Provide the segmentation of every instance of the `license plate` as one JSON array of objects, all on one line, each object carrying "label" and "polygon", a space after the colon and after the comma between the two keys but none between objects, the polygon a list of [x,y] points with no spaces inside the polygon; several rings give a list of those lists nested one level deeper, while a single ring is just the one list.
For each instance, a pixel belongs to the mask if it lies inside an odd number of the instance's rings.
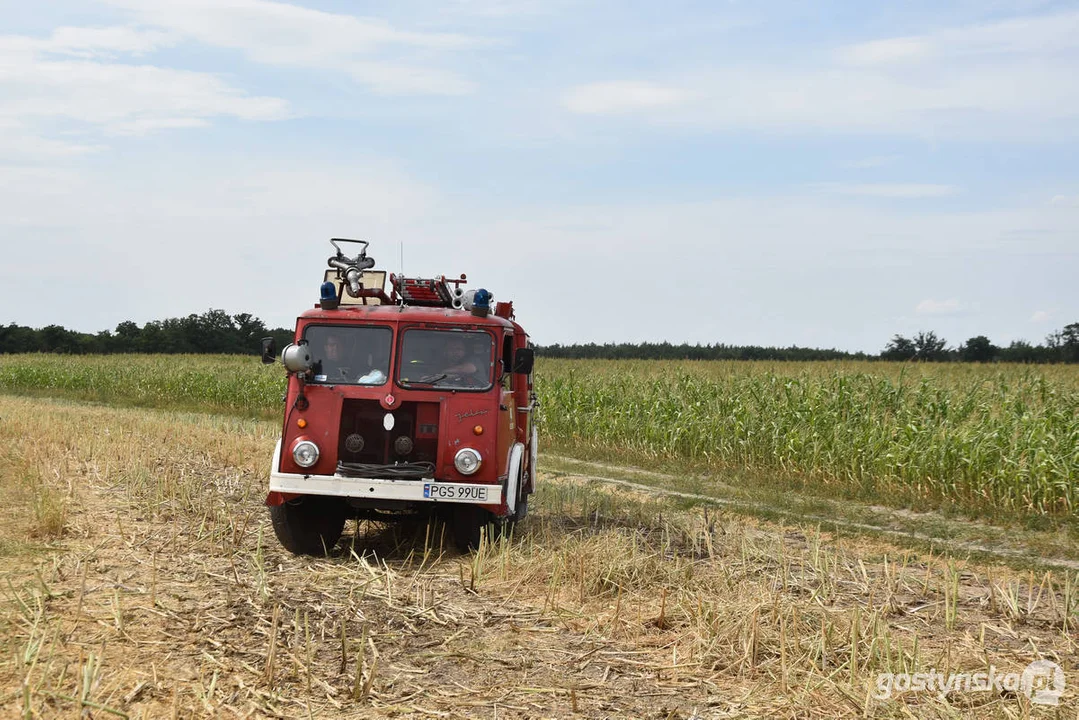
[{"label": "license plate", "polygon": [[486,502],[488,497],[488,488],[441,483],[424,483],[424,498],[436,500],[442,500],[464,502]]}]

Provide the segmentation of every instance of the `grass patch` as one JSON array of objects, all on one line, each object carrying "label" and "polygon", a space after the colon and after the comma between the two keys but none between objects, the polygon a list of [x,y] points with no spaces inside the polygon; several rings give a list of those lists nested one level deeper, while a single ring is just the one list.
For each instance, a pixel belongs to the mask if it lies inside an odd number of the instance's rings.
[{"label": "grass patch", "polygon": [[0,457],[0,491],[5,499],[7,520],[0,527],[0,541],[5,549],[0,549],[0,554],[13,554],[24,545],[23,538],[48,541],[60,538],[66,530],[70,500],[70,488],[66,487],[60,474],[61,463],[41,452],[41,448],[28,440],[26,423],[7,417],[0,425],[0,441],[5,447],[5,451]]},{"label": "grass patch", "polygon": [[1056,522],[1046,529],[1033,529],[1014,519],[1009,524],[1001,525],[954,517],[942,512],[911,512],[876,504],[834,500],[816,496],[777,490],[772,484],[746,473],[733,476],[697,476],[690,472],[661,472],[546,454],[541,456],[543,470],[558,476],[617,486],[637,485],[640,493],[652,493],[676,509],[689,510],[703,506],[716,506],[727,512],[783,524],[811,524],[828,531],[846,535],[878,536],[905,546],[935,553],[943,552],[1005,563],[1018,568],[1079,567],[1079,529],[1074,522]]}]

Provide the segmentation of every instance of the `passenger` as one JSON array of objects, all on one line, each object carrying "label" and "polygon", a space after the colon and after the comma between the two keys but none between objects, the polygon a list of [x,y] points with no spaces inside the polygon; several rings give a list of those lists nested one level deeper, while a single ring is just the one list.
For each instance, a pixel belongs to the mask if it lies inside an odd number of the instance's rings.
[{"label": "passenger", "polygon": [[451,336],[446,342],[444,349],[444,366],[440,371],[446,375],[473,376],[477,374],[478,368],[476,364],[467,358],[468,352],[464,338]]}]

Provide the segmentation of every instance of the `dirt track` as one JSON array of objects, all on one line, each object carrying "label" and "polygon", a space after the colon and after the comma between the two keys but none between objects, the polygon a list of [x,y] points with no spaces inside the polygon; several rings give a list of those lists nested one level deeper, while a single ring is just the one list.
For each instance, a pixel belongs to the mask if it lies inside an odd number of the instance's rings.
[{"label": "dirt track", "polygon": [[870,697],[877,672],[930,667],[977,671],[987,664],[1018,670],[1040,655],[1056,660],[1069,675],[1063,717],[1076,715],[1076,577],[1049,573],[1036,575],[917,555],[878,541],[836,541],[806,528],[773,526],[697,508],[686,511],[637,491],[603,487],[575,477],[546,478],[533,515],[512,541],[492,545],[473,557],[442,549],[438,530],[421,523],[384,527],[365,524],[328,559],[295,558],[278,548],[261,503],[273,424],[229,422],[218,418],[0,398],[0,438],[15,450],[0,460],[8,477],[37,472],[64,495],[67,513],[60,538],[24,541],[37,531],[29,519],[4,524],[5,557],[0,711],[4,716],[75,717],[81,709],[95,717],[350,717],[383,716],[492,717],[681,717],[1024,716],[1053,716],[1022,697],[963,692],[944,699],[913,693],[887,701]]}]

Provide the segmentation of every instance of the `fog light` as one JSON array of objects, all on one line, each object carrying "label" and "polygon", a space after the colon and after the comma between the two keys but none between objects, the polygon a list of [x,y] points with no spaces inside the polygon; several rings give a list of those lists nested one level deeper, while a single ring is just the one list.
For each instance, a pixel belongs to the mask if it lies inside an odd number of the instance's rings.
[{"label": "fog light", "polygon": [[397,454],[404,456],[412,452],[414,445],[412,439],[406,436],[399,436],[394,443],[394,448]]},{"label": "fog light", "polygon": [[458,451],[454,459],[454,466],[462,475],[471,475],[478,471],[482,462],[480,454],[476,451],[470,448],[464,448]]},{"label": "fog light", "polygon": [[308,440],[299,440],[294,444],[292,452],[296,464],[304,468],[308,468],[316,464],[319,458],[319,449],[316,444]]}]

